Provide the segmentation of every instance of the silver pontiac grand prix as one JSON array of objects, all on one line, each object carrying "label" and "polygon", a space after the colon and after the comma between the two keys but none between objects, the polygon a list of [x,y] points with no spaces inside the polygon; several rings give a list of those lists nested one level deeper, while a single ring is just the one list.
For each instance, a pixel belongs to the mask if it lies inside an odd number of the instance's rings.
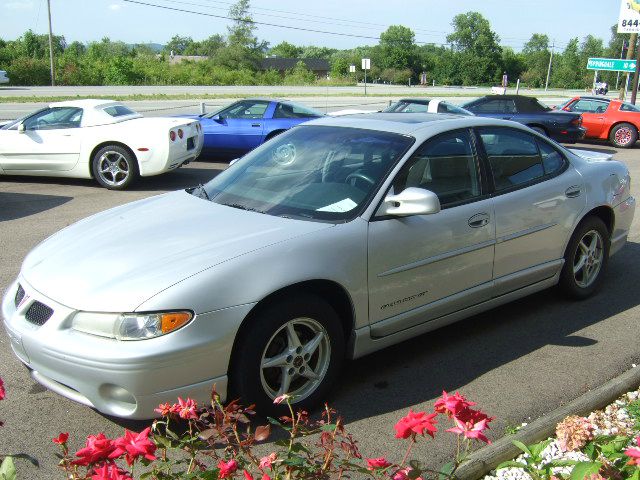
[{"label": "silver pontiac grand prix", "polygon": [[273,399],[287,392],[301,408],[324,401],[346,358],[355,358],[554,285],[578,300],[594,293],[602,282],[609,257],[625,244],[635,209],[627,167],[610,158],[576,154],[519,124],[495,119],[446,115],[385,113],[321,119],[298,126],[252,151],[205,185],[148,198],[94,215],[66,228],[41,243],[25,259],[19,276],[2,301],[3,320],[16,356],[30,368],[34,379],[55,392],[111,415],[136,419],[153,417],[156,405],[179,396],[207,400],[214,384],[223,398],[240,398],[267,413],[274,410]]}]

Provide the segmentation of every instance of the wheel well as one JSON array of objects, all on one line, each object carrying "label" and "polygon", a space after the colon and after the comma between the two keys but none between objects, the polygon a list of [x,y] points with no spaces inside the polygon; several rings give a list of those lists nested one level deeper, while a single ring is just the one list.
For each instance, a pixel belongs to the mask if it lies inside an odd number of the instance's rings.
[{"label": "wheel well", "polygon": [[615,218],[613,210],[609,207],[605,206],[600,206],[589,211],[583,218],[584,219],[590,216],[594,216],[601,219],[604,223],[607,228],[610,238],[613,233],[615,222]]},{"label": "wheel well", "polygon": [[287,130],[275,130],[269,133],[265,138],[265,142],[278,135],[286,131]]},{"label": "wheel well", "polygon": [[136,162],[139,170],[139,164],[137,157],[131,148],[125,144],[121,142],[117,141],[105,141],[95,146],[91,153],[89,158],[90,162],[90,166],[89,170],[92,178],[94,177],[93,172],[93,168],[91,167],[95,154],[103,147],[111,145],[115,145],[123,148],[128,151]]},{"label": "wheel well", "polygon": [[238,344],[243,335],[248,333],[251,320],[256,316],[267,306],[280,301],[285,301],[287,297],[293,296],[302,293],[309,293],[314,294],[329,303],[336,312],[340,318],[344,334],[345,342],[348,342],[349,338],[354,327],[354,311],[351,299],[349,295],[343,287],[333,281],[325,280],[310,280],[291,285],[272,293],[264,298],[255,305],[243,321],[236,335],[229,364],[229,368],[233,365],[235,352]]}]

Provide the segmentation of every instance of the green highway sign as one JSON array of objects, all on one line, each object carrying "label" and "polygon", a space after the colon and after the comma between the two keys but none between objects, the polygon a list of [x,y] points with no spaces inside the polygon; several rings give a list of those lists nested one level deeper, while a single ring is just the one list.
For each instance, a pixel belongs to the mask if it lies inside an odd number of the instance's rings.
[{"label": "green highway sign", "polygon": [[614,71],[629,72],[635,72],[636,66],[636,60],[615,59],[601,58],[589,58],[588,60],[587,69],[592,70]]}]

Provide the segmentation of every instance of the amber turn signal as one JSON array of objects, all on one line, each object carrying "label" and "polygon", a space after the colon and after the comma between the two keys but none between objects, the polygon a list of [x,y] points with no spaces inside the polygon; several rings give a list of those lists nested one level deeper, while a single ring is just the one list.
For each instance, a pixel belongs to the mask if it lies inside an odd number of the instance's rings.
[{"label": "amber turn signal", "polygon": [[169,313],[165,313],[161,314],[161,325],[162,333],[165,334],[171,332],[180,328],[189,322],[192,318],[192,314],[188,312],[173,312]]}]

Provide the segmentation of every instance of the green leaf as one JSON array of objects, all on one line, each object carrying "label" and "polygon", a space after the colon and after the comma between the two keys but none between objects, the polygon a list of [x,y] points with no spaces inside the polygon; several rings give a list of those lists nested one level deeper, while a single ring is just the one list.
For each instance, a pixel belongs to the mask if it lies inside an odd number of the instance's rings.
[{"label": "green leaf", "polygon": [[628,480],[640,480],[640,468],[636,468],[632,475],[629,478],[628,476]]},{"label": "green leaf", "polygon": [[552,439],[548,439],[533,445],[528,446],[531,453],[531,456],[535,458],[536,460],[540,459],[540,455],[545,448],[552,442]]},{"label": "green leaf", "polygon": [[16,480],[17,476],[16,470],[11,456],[5,457],[0,465],[0,479],[5,480]]},{"label": "green leaf", "polygon": [[336,425],[334,424],[325,424],[321,426],[321,430],[323,431],[327,431],[331,432],[335,431],[336,427]]},{"label": "green leaf", "polygon": [[512,444],[513,444],[522,451],[527,454],[531,456],[533,456],[529,448],[521,442],[517,440],[512,440]]},{"label": "green leaf", "polygon": [[421,474],[422,473],[421,470],[417,469],[412,469],[408,472],[407,476],[409,479],[414,480],[418,478]]},{"label": "green leaf", "polygon": [[449,462],[444,465],[441,468],[438,476],[439,480],[445,480],[449,479],[455,467],[455,463],[453,462]]},{"label": "green leaf", "polygon": [[513,460],[509,460],[501,463],[496,467],[496,470],[504,468],[519,468],[526,469],[527,465],[524,463],[518,462]]},{"label": "green leaf", "polygon": [[583,449],[584,453],[592,460],[596,460],[598,456],[596,445],[594,441],[590,441]]},{"label": "green leaf", "polygon": [[584,480],[585,477],[593,474],[597,474],[602,466],[601,462],[580,462],[572,469],[570,480]]}]

